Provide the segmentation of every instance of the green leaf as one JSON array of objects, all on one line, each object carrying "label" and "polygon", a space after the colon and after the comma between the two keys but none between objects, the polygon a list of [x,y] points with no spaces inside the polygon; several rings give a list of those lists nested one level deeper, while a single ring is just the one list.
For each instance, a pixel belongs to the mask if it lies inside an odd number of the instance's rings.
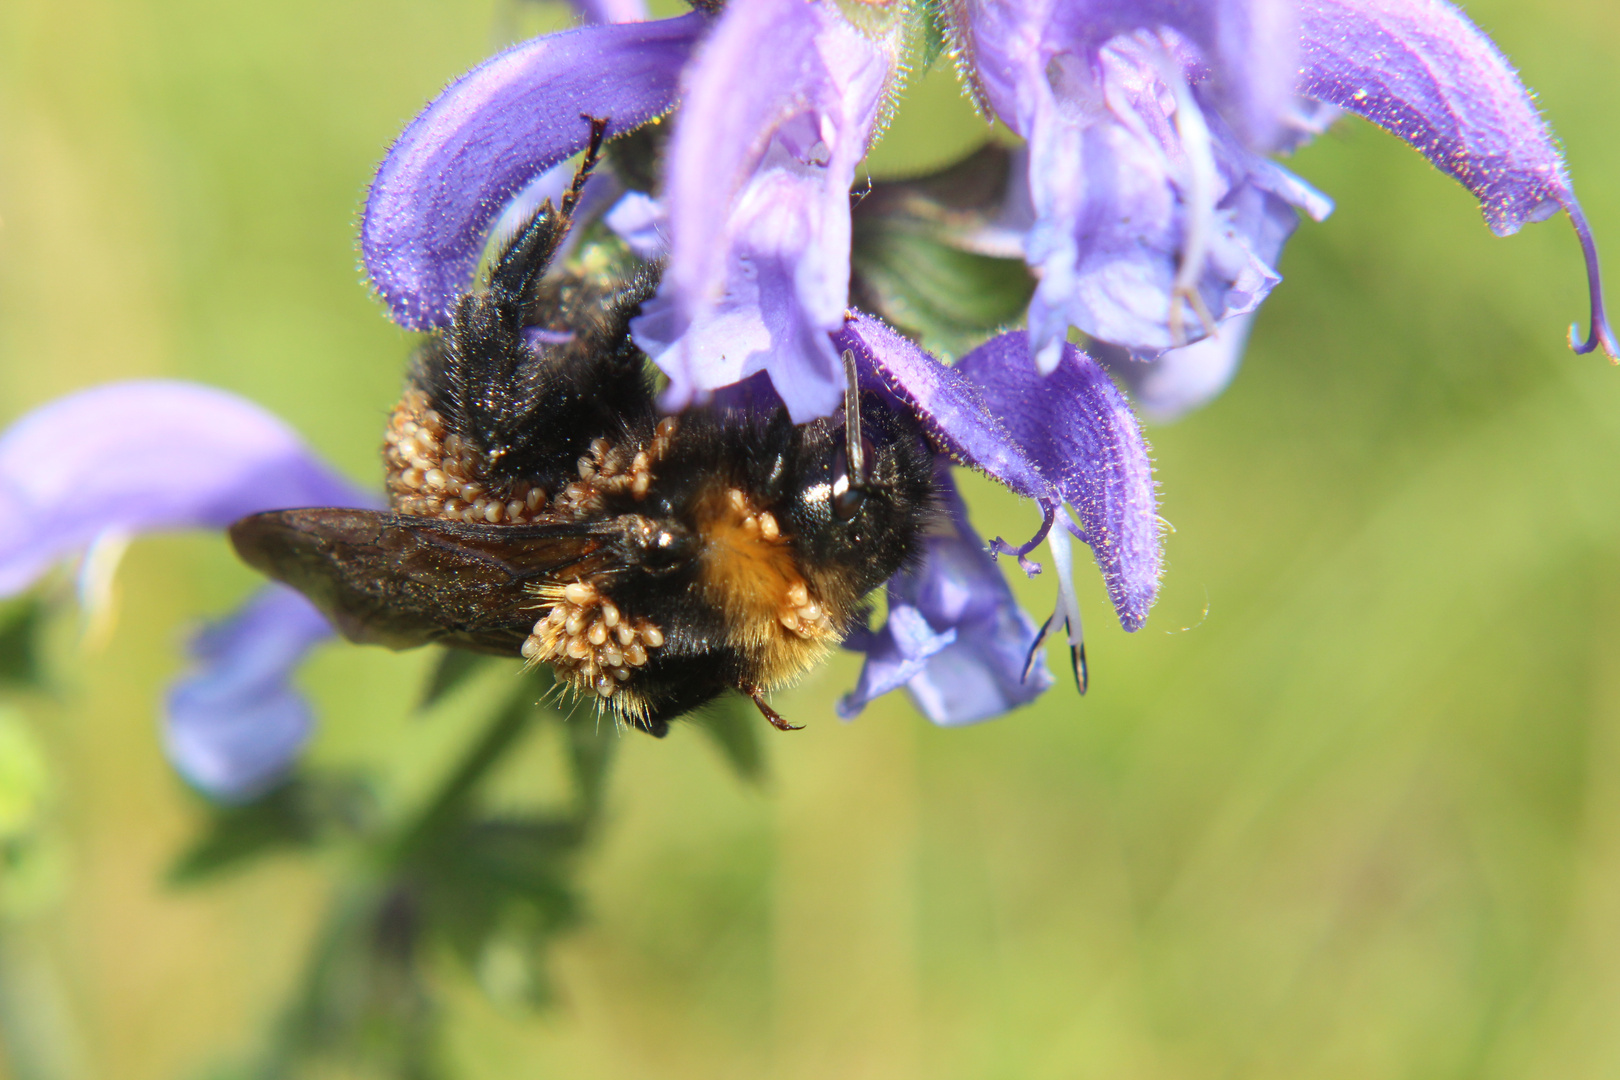
[{"label": "green leaf", "polygon": [[0,606],[0,686],[35,688],[43,684],[44,678],[39,641],[45,622],[45,604],[38,597],[26,596]]},{"label": "green leaf", "polygon": [[423,926],[449,944],[470,966],[476,966],[494,935],[518,930],[536,946],[578,921],[578,904],[571,886],[572,858],[587,832],[576,818],[536,818],[471,819],[439,835],[434,843],[416,852],[405,874],[422,903]]},{"label": "green leaf", "polygon": [[766,775],[766,765],[760,735],[763,722],[751,701],[739,696],[727,696],[688,717],[689,722],[711,740],[724,758],[740,778],[751,783],[762,783]]},{"label": "green leaf", "polygon": [[869,222],[857,233],[851,262],[859,281],[857,306],[873,311],[918,340],[923,347],[950,358],[959,357],[1003,327],[1021,319],[1036,285],[1022,260],[997,258],[963,250],[915,225],[899,222]]},{"label": "green leaf", "polygon": [[171,867],[167,876],[170,885],[190,886],[239,867],[246,862],[275,852],[310,848],[338,833],[363,832],[372,813],[371,794],[363,782],[351,777],[302,776],[291,779],[251,803],[215,809],[201,833]]},{"label": "green leaf", "polygon": [[1036,285],[1019,252],[992,248],[1012,176],[1010,151],[989,142],[961,160],[922,177],[874,183],[854,204],[851,295],[854,306],[876,313],[930,350],[951,359],[962,355],[1005,326],[1021,320]]},{"label": "green leaf", "polygon": [[425,711],[432,708],[469,681],[480,672],[486,670],[494,664],[508,662],[503,658],[456,648],[444,648],[434,667],[417,709]]}]

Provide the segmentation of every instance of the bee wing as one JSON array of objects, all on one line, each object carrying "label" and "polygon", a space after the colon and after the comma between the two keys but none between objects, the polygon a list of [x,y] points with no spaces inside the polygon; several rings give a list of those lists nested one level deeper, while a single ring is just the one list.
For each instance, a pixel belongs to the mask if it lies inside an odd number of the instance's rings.
[{"label": "bee wing", "polygon": [[561,576],[570,581],[599,570],[610,557],[609,541],[617,532],[610,523],[503,526],[452,523],[424,517],[339,508],[279,510],[245,517],[230,526],[231,541],[242,558],[254,568],[302,592],[350,640],[401,649],[437,642],[515,657],[537,616],[538,602],[531,589]]}]

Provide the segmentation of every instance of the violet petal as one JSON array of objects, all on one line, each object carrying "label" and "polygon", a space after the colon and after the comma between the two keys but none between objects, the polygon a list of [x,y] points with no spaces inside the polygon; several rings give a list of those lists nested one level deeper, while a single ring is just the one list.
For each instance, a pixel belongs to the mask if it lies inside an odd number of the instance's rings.
[{"label": "violet petal", "polygon": [[1572,345],[1581,353],[1602,346],[1611,358],[1620,359],[1620,349],[1605,314],[1596,248],[1553,136],[1516,72],[1493,42],[1456,7],[1441,0],[1301,0],[1303,39],[1300,91],[1361,115],[1409,143],[1438,168],[1467,188],[1480,202],[1486,222],[1497,235],[1510,235],[1527,222],[1544,220],[1562,208],[1570,215],[1583,248],[1589,279],[1591,326],[1586,342]]},{"label": "violet petal", "polygon": [[201,630],[189,644],[193,665],[168,691],[163,740],[171,762],[187,781],[212,798],[228,802],[248,800],[273,786],[290,770],[313,730],[310,704],[291,686],[290,678],[310,649],[332,635],[325,618],[300,594],[277,584],[266,587],[236,613]]},{"label": "violet petal", "polygon": [[840,350],[848,349],[882,380],[883,388],[905,402],[938,444],[961,463],[982,470],[1022,496],[1050,502],[1059,495],[1055,487],[1034,464],[982,396],[982,388],[956,367],[947,367],[875,317],[852,312],[834,343]]},{"label": "violet petal", "polygon": [[867,147],[894,69],[894,49],[854,28],[833,4],[794,0],[753,0],[729,6],[683,78],[683,103],[669,147],[665,191],[670,257],[657,297],[633,326],[636,339],[672,381],[665,407],[680,408],[698,395],[766,370],[797,423],[832,412],[841,400],[842,370],[826,336],[840,325],[848,299],[851,220],[848,190]]},{"label": "violet petal", "polygon": [[1131,408],[1103,370],[1075,347],[1066,345],[1056,370],[1044,378],[1030,365],[1026,334],[1021,330],[996,337],[960,360],[954,369],[977,385],[981,398],[1021,449],[1075,510],[1102,572],[1121,623],[1128,632],[1140,628],[1156,596],[1161,567],[1161,550],[1154,482],[1147,448]]},{"label": "violet petal", "polygon": [[[1282,243],[1297,222],[1296,208],[1321,217],[1329,201],[1255,152],[1218,106],[1220,97],[1208,82],[1211,47],[1224,20],[1271,19],[1268,5],[1190,5],[1178,12],[1160,11],[1156,5],[1077,5],[1034,14],[1038,5],[1003,3],[978,5],[979,69],[992,102],[1008,125],[1028,140],[1027,187],[1034,220],[1024,239],[1023,254],[1039,281],[1027,315],[1035,361],[1043,372],[1055,364],[1070,326],[1138,353],[1154,353],[1196,341],[1227,319],[1254,310],[1280,279],[1274,265]],[[1267,91],[1263,96],[1276,124],[1298,113],[1295,98]]]},{"label": "violet petal", "polygon": [[988,103],[1010,126],[1029,98],[1016,86],[1021,67],[1045,71],[1059,57],[1087,58],[1095,54],[1108,40],[1137,31],[1172,30],[1197,46],[1227,120],[1257,149],[1268,145],[1293,93],[1298,20],[1292,0],[1205,0],[1193,3],[1153,0],[962,0],[944,6],[967,72]]},{"label": "violet petal", "polygon": [[220,528],[246,514],[269,509],[329,505],[363,506],[377,503],[325,466],[284,423],[250,402],[220,390],[183,382],[137,381],[98,386],[51,402],[22,418],[0,437],[0,597],[23,590],[53,563],[79,551],[108,529],[125,532],[202,527]]},{"label": "violet petal", "polygon": [[585,115],[609,120],[608,136],[624,133],[668,111],[675,101],[678,75],[709,18],[697,11],[671,20],[580,27],[534,39],[500,53],[450,85],[404,131],[381,164],[368,196],[361,233],[364,261],[375,285],[401,326],[421,331],[445,324],[475,271],[486,230],[510,198],[540,174],[585,147],[590,133]]},{"label": "violet petal", "polygon": [[1033,620],[1019,608],[1000,571],[967,520],[966,511],[946,469],[940,469],[941,491],[953,532],[925,537],[923,559],[916,568],[896,575],[888,585],[889,619],[863,646],[868,656],[856,689],[839,703],[838,714],[848,720],[859,713],[870,700],[904,684],[918,707],[933,723],[955,727],[993,718],[1034,700],[1054,681],[1040,656],[1026,674],[1026,664],[1037,633]]},{"label": "violet petal", "polygon": [[931,657],[956,641],[956,628],[948,628],[942,633],[935,633],[922,613],[908,605],[890,606],[884,626],[874,633],[846,642],[846,646],[865,653],[866,658],[856,687],[839,701],[836,711],[842,719],[852,719],[876,698],[902,687],[925,672]]}]

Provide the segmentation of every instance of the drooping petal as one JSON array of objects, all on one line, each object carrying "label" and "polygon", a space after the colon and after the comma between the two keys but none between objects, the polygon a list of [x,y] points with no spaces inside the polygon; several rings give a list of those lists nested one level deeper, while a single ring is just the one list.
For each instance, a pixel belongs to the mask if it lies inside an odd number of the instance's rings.
[{"label": "drooping petal", "polygon": [[262,589],[242,610],[200,631],[188,645],[193,665],[170,689],[166,703],[163,740],[172,763],[186,780],[211,797],[228,802],[249,799],[270,788],[289,771],[313,730],[310,704],[291,686],[291,676],[310,649],[332,635],[325,618],[300,594],[277,584]]},{"label": "drooping petal", "polygon": [[868,144],[895,66],[895,46],[857,31],[833,5],[812,0],[754,0],[729,6],[683,80],[683,104],[669,148],[665,192],[671,258],[658,294],[634,325],[635,338],[672,381],[666,405],[679,408],[698,395],[766,370],[797,423],[832,412],[842,398],[842,370],[826,336],[841,324],[848,297],[850,244],[849,188]]},{"label": "drooping petal", "polygon": [[679,72],[709,20],[699,11],[661,21],[584,26],[524,42],[488,60],[446,88],[405,130],[384,159],[370,190],[362,226],[362,253],[373,282],[401,326],[422,331],[446,323],[476,268],[486,230],[512,196],[538,176],[584,147],[590,134],[586,116],[609,120],[608,136],[628,131],[670,110],[675,100]]},{"label": "drooping petal", "polygon": [[1361,115],[1408,142],[1438,168],[1465,186],[1480,202],[1486,222],[1497,235],[1509,235],[1528,222],[1544,220],[1563,208],[1571,217],[1585,253],[1590,288],[1591,326],[1585,343],[1572,343],[1579,353],[1601,346],[1613,358],[1620,360],[1620,348],[1605,315],[1596,248],[1553,137],[1516,72],[1490,39],[1456,7],[1442,0],[1301,0],[1303,44],[1300,91]]},{"label": "drooping petal", "polygon": [[246,400],[212,388],[180,382],[140,381],[102,385],[49,403],[22,418],[0,437],[0,597],[23,590],[54,562],[78,552],[103,533],[222,526],[246,514],[269,509],[329,505],[363,506],[377,503],[325,466],[283,422]]},{"label": "drooping petal", "polygon": [[936,724],[956,727],[992,718],[1032,701],[1053,683],[1041,656],[1026,670],[1036,635],[1035,623],[1018,606],[1001,573],[967,519],[966,511],[945,467],[940,468],[939,483],[952,532],[925,537],[923,559],[916,568],[898,573],[888,587],[889,615],[884,627],[849,643],[867,654],[857,687],[840,701],[837,712],[846,719],[854,717],[874,698],[904,685],[921,711]]},{"label": "drooping petal", "polygon": [[863,633],[845,642],[846,646],[865,653],[866,657],[856,688],[841,699],[837,707],[840,717],[851,719],[873,700],[905,685],[926,672],[931,658],[957,640],[954,626],[938,634],[929,626],[926,616],[912,605],[890,605],[885,625],[878,631]]},{"label": "drooping petal", "polygon": [[1251,313],[1230,319],[1220,327],[1219,332],[1191,345],[1166,351],[1149,360],[1138,360],[1126,350],[1113,346],[1099,345],[1096,349],[1098,362],[1127,383],[1139,412],[1150,421],[1170,422],[1210,402],[1226,388],[1238,370],[1255,315]]},{"label": "drooping petal", "polygon": [[1008,434],[1075,511],[1101,570],[1122,625],[1130,632],[1140,628],[1156,596],[1161,567],[1157,505],[1148,450],[1130,407],[1103,370],[1076,348],[1067,345],[1053,374],[1042,376],[1029,364],[1026,334],[1020,331],[996,337],[958,362],[955,370],[974,384],[987,407],[999,418]]}]

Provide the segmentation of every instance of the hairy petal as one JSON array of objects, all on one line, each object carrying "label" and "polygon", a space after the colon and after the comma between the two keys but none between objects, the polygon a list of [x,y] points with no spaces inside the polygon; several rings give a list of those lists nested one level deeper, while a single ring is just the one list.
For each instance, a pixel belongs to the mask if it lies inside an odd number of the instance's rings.
[{"label": "hairy petal", "polygon": [[669,149],[665,197],[670,256],[658,296],[634,325],[636,339],[671,378],[670,407],[680,407],[699,394],[767,370],[797,423],[832,411],[841,399],[841,369],[826,336],[841,324],[848,297],[851,222],[848,191],[868,144],[894,69],[893,46],[858,32],[832,4],[804,0],[754,0],[729,6],[684,78],[683,105]]},{"label": "hairy petal", "polygon": [[858,685],[838,705],[839,715],[850,720],[876,697],[905,685],[919,709],[936,724],[956,727],[992,718],[1032,701],[1053,683],[1041,657],[1025,672],[1036,634],[1035,624],[1018,606],[1001,573],[967,519],[966,510],[945,466],[937,473],[953,533],[926,537],[921,564],[894,577],[888,586],[888,618],[881,630],[853,639],[850,645],[867,654]]},{"label": "hairy petal", "polygon": [[837,348],[852,350],[863,369],[876,377],[879,387],[902,401],[927,428],[934,441],[957,461],[979,469],[1025,497],[1046,501],[1058,499],[1057,489],[1029,457],[982,394],[982,387],[958,367],[947,367],[907,339],[872,316],[854,312],[834,339]]},{"label": "hairy petal", "polygon": [[1029,364],[1026,335],[1021,331],[998,336],[960,360],[954,369],[973,382],[987,405],[1021,449],[1075,511],[1099,565],[1122,625],[1130,632],[1140,628],[1156,596],[1161,567],[1161,549],[1153,478],[1147,447],[1128,404],[1096,362],[1068,345],[1053,373],[1043,377]]},{"label": "hairy petal", "polygon": [[1574,222],[1587,262],[1592,313],[1590,333],[1576,351],[1587,352],[1601,345],[1610,356],[1620,360],[1620,351],[1606,317],[1595,245],[1553,137],[1516,72],[1490,39],[1457,8],[1444,0],[1301,0],[1303,39],[1301,92],[1361,115],[1408,142],[1438,168],[1465,186],[1479,200],[1487,224],[1498,235],[1510,235],[1526,223],[1544,220],[1563,208]]},{"label": "hairy petal", "polygon": [[0,597],[23,590],[54,562],[81,551],[102,533],[223,526],[248,513],[277,508],[329,505],[360,506],[376,503],[323,464],[283,422],[248,401],[217,389],[182,382],[141,381],[107,384],[56,400],[23,417],[0,437]]},{"label": "hairy petal", "polygon": [[367,200],[361,235],[364,261],[373,282],[401,326],[422,331],[446,324],[475,271],[487,228],[513,196],[543,172],[585,147],[590,132],[587,116],[609,120],[608,136],[627,132],[668,111],[674,104],[679,73],[709,18],[696,12],[670,20],[586,26],[530,40],[495,56],[449,86],[403,132],[380,166]]},{"label": "hairy petal", "polygon": [[278,584],[264,588],[237,613],[200,631],[188,645],[193,666],[169,689],[164,720],[164,743],[172,764],[189,783],[211,797],[228,802],[245,800],[262,793],[288,773],[313,729],[310,704],[291,687],[291,677],[309,650],[332,635],[325,618],[299,594]]}]

